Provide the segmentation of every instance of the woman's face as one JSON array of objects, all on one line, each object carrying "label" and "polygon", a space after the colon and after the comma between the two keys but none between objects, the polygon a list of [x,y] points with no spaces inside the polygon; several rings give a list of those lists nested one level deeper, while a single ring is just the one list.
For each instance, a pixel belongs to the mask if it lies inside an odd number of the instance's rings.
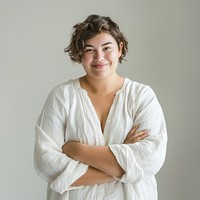
[{"label": "woman's face", "polygon": [[116,74],[116,69],[118,65],[119,59],[120,55],[121,57],[122,51],[123,43],[120,43],[120,46],[118,46],[116,40],[109,34],[102,32],[94,37],[85,41],[85,49],[83,50],[83,54],[81,60],[82,64],[87,76],[88,76],[95,79],[105,79],[111,76]]}]

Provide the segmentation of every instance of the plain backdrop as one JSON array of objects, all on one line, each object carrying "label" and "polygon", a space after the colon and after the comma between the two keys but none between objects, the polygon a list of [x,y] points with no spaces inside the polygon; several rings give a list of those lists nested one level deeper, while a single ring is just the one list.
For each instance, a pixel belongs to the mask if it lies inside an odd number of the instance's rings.
[{"label": "plain backdrop", "polygon": [[73,64],[63,50],[68,44],[73,25],[92,13],[109,16],[120,25],[121,29],[129,41],[129,52],[127,56],[127,61],[119,65],[119,73],[139,82],[150,85],[154,90],[163,108],[167,123],[169,140],[166,161],[162,169],[157,175],[159,195],[159,200],[197,200],[200,196],[200,166],[199,137],[200,92],[200,0],[194,0],[105,0],[97,1],[90,0],[0,0],[0,136],[0,200],[44,200],[46,196],[46,183],[37,176],[34,169],[33,160],[34,138],[34,126],[37,118],[51,89],[56,85],[67,80],[84,75],[81,66]]}]

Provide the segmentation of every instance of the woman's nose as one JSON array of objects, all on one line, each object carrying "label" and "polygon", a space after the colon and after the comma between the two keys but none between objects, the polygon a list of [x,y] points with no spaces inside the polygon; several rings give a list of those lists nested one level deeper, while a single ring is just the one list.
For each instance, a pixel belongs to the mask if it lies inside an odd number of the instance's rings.
[{"label": "woman's nose", "polygon": [[95,54],[95,60],[94,58],[95,62],[100,62],[104,60],[104,53],[100,51],[97,51]]}]

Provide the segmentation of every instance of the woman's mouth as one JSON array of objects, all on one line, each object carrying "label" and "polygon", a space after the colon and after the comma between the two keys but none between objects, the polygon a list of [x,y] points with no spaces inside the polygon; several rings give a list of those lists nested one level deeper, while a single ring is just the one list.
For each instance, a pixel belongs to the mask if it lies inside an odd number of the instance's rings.
[{"label": "woman's mouth", "polygon": [[95,68],[98,69],[102,69],[108,64],[95,64],[91,66]]}]

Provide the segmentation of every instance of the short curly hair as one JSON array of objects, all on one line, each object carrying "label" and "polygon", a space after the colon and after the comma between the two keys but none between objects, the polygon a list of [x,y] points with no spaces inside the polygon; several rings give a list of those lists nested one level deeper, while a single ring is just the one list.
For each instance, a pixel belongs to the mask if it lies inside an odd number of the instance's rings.
[{"label": "short curly hair", "polygon": [[119,46],[121,42],[123,43],[122,54],[119,58],[119,62],[121,63],[125,56],[128,51],[128,42],[127,40],[119,29],[119,25],[112,21],[110,17],[101,16],[93,14],[94,15],[89,15],[84,21],[73,26],[74,30],[72,34],[70,43],[67,48],[64,49],[65,52],[68,53],[72,61],[76,62],[81,63],[82,54],[85,47],[85,41],[92,38],[98,34],[102,32],[104,32],[110,34],[116,41],[118,45]]}]

